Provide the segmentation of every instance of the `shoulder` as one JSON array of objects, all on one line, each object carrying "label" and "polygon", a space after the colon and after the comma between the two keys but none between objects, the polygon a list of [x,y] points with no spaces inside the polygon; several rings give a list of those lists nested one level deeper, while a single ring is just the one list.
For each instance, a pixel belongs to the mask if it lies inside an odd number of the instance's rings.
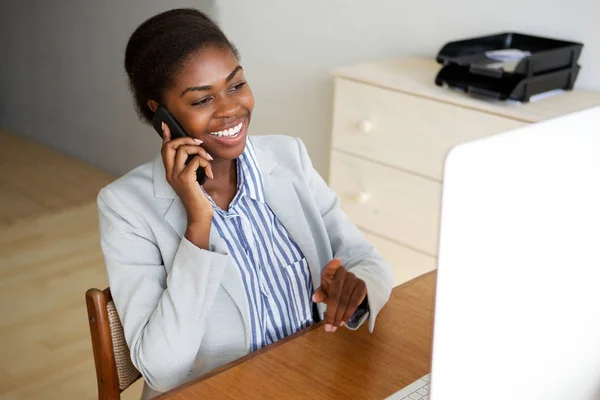
[{"label": "shoulder", "polygon": [[259,149],[267,153],[278,153],[280,152],[291,155],[298,154],[300,138],[284,135],[264,135],[260,136],[252,136],[248,138],[256,149]]},{"label": "shoulder", "polygon": [[264,135],[262,136],[251,136],[249,139],[253,146],[260,164],[269,165],[276,165],[279,167],[288,167],[297,171],[298,169],[305,170],[310,161],[306,148],[303,142],[300,138],[286,135]]},{"label": "shoulder", "polygon": [[153,179],[154,161],[150,161],[139,166],[128,172],[99,190],[98,199],[99,206],[106,205],[112,208],[127,204],[136,204],[140,205],[147,202],[149,198],[153,197],[154,190]]}]

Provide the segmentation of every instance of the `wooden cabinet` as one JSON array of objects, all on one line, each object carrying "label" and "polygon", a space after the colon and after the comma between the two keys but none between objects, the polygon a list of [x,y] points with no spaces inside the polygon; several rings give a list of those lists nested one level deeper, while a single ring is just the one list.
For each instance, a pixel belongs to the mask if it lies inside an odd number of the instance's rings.
[{"label": "wooden cabinet", "polygon": [[434,59],[407,57],[340,68],[334,71],[335,86],[329,176],[329,184],[339,195],[343,209],[394,268],[396,285],[436,268],[443,169],[446,154],[453,146],[594,106],[600,105],[600,93],[579,90],[535,98],[528,104],[480,100],[450,89],[437,87],[433,82],[439,66]]}]

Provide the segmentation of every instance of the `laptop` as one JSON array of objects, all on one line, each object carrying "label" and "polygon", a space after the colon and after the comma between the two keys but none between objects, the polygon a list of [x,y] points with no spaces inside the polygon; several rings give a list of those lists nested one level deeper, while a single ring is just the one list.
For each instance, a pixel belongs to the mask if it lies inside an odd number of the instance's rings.
[{"label": "laptop", "polygon": [[388,399],[475,400],[600,400],[600,106],[501,134],[459,145],[451,150],[446,160],[444,174],[431,373]]}]

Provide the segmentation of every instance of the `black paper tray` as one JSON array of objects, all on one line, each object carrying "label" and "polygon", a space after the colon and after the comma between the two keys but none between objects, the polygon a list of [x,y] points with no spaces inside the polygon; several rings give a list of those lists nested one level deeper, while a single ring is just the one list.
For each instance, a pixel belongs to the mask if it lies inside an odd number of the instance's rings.
[{"label": "black paper tray", "polygon": [[497,100],[514,100],[528,102],[531,96],[557,89],[572,90],[580,69],[579,65],[526,78],[515,75],[501,79],[483,75],[473,74],[469,68],[454,64],[450,64],[443,67],[436,77],[435,83],[439,86],[447,85],[452,88],[464,91],[472,96]]},{"label": "black paper tray", "polygon": [[[500,79],[505,78],[507,74],[511,77],[515,75],[529,78],[533,76],[576,66],[583,47],[582,43],[561,40],[530,35],[514,32],[504,33],[451,42],[444,45],[437,55],[437,61],[441,64],[447,65],[452,64],[468,68],[471,73],[477,75],[483,75]],[[485,56],[487,51],[515,49],[532,53],[516,63],[512,63],[510,70],[498,66],[498,61]]]}]

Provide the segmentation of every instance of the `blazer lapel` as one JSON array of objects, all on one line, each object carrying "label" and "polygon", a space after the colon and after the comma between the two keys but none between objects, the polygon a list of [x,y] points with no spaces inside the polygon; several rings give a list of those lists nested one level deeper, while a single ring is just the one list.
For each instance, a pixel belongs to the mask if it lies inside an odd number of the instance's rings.
[{"label": "blazer lapel", "polygon": [[165,199],[171,199],[172,203],[165,213],[164,218],[181,238],[184,236],[187,225],[187,217],[185,209],[181,201],[166,179],[164,166],[160,153],[155,159],[153,165],[153,175],[154,193],[155,197]]},{"label": "blazer lapel", "polygon": [[173,201],[171,205],[164,216],[165,219],[172,227],[179,236],[180,238],[184,237],[187,226],[187,215],[184,207],[180,199],[177,196]]},{"label": "blazer lapel", "polygon": [[311,274],[311,279],[315,290],[320,284],[320,280],[321,266],[318,259],[317,250],[306,219],[299,199],[295,188],[292,182],[287,178],[271,174],[264,177],[265,193],[266,199],[269,206],[282,224],[299,247],[307,260]]}]

